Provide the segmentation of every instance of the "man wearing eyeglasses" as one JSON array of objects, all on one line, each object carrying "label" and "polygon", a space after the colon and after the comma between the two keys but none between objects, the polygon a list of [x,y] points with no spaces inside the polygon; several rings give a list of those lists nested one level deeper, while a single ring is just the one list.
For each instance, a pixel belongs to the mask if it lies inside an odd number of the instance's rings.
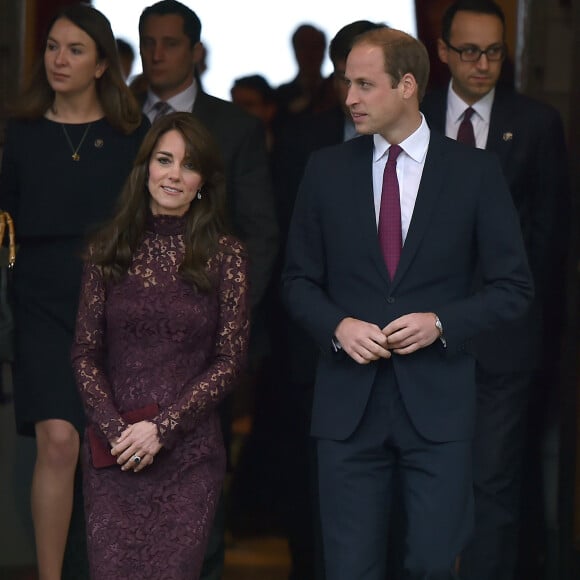
[{"label": "man wearing eyeglasses", "polygon": [[[426,95],[421,107],[430,127],[469,145],[495,152],[499,158],[518,212],[536,289],[536,298],[528,314],[516,323],[479,337],[472,345],[477,358],[478,414],[474,446],[474,482],[476,517],[474,538],[461,558],[461,578],[467,580],[513,580],[516,567],[520,518],[520,492],[524,457],[531,450],[538,454],[529,464],[538,471],[530,477],[536,486],[541,477],[538,434],[548,418],[546,394],[557,392],[557,373],[563,318],[564,290],[570,189],[566,160],[567,156],[562,124],[558,113],[550,107],[498,84],[506,54],[504,13],[492,0],[459,0],[449,7],[442,19],[442,36],[438,41],[438,58],[449,66],[451,80],[447,89]],[[543,410],[535,416],[533,409]]]}]

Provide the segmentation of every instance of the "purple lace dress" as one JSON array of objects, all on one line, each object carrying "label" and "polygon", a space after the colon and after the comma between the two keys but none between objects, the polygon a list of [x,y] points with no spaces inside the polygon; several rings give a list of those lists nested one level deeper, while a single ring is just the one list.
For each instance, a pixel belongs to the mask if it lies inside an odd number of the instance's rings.
[{"label": "purple lace dress", "polygon": [[207,539],[225,471],[225,454],[216,407],[232,387],[244,362],[248,339],[246,257],[241,245],[231,237],[221,240],[230,251],[217,253],[208,264],[217,289],[208,294],[200,294],[180,278],[177,268],[183,257],[183,217],[152,216],[144,238],[133,259],[128,275],[116,284],[105,283],[99,266],[85,265],[73,352],[73,365],[89,423],[95,424],[106,439],[117,437],[127,426],[119,415],[157,401],[161,411],[155,419],[163,446],[152,464],[138,473],[121,471],[120,467],[93,469],[86,438],[82,452],[89,555],[92,580],[130,579],[191,580],[199,577]]}]

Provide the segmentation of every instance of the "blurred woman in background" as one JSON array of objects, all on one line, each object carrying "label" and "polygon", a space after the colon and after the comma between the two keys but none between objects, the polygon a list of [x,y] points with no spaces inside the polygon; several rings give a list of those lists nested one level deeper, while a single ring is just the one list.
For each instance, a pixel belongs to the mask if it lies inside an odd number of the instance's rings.
[{"label": "blurred woman in background", "polygon": [[115,41],[108,19],[94,8],[82,4],[65,7],[50,24],[43,54],[7,125],[0,183],[0,206],[13,214],[20,248],[14,278],[15,300],[16,350],[13,369],[16,422],[19,433],[36,437],[37,455],[33,477],[31,499],[40,580],[60,580],[73,503],[74,483],[84,416],[70,364],[70,353],[79,294],[82,268],[81,252],[87,232],[96,224],[108,218],[125,180],[148,124],[125,84],[120,71]]}]

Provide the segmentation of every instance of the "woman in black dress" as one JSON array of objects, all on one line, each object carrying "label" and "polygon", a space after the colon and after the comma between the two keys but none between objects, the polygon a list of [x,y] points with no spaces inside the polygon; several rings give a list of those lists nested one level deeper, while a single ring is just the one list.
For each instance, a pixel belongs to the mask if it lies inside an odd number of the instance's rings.
[{"label": "woman in black dress", "polygon": [[14,366],[14,394],[17,428],[21,434],[36,436],[37,454],[33,478],[31,499],[39,573],[42,580],[60,580],[67,536],[72,512],[74,481],[84,417],[70,365],[70,351],[80,288],[82,266],[81,253],[88,229],[109,217],[148,125],[123,80],[119,67],[115,41],[109,22],[100,12],[86,5],[74,5],[66,8],[55,17],[50,26],[43,55],[7,126],[0,184],[0,206],[13,214],[19,246],[15,277],[16,356]]}]

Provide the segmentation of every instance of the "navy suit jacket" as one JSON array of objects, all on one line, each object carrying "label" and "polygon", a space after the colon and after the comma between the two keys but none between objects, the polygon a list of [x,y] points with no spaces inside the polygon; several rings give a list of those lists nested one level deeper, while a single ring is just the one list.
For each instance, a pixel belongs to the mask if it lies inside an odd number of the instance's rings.
[{"label": "navy suit jacket", "polygon": [[[402,315],[415,312],[437,312],[444,326],[447,349],[439,341],[411,355],[393,355],[392,363],[403,401],[414,425],[423,436],[432,441],[451,441],[472,437],[475,413],[474,359],[464,348],[465,342],[478,333],[523,314],[534,294],[516,213],[497,160],[488,153],[466,147],[432,132],[414,212],[396,275],[391,283],[378,243],[372,184],[373,137],[366,136],[314,153],[309,162],[297,198],[288,241],[282,291],[290,311],[315,339],[322,353],[316,378],[311,431],[315,437],[343,440],[352,435],[363,415],[380,362],[358,365],[343,352],[333,353],[330,343],[339,321],[349,316],[382,326]],[[473,279],[477,268],[485,283],[479,291],[473,292]]]},{"label": "navy suit jacket", "polygon": [[[498,157],[518,214],[531,270],[534,278],[536,295],[533,305],[525,316],[494,331],[481,335],[474,343],[475,352],[481,366],[490,372],[530,370],[556,358],[563,323],[566,261],[569,238],[569,220],[571,204],[566,148],[563,127],[559,114],[554,108],[505,88],[498,87],[495,94],[486,149],[495,153]],[[431,128],[444,134],[447,108],[447,88],[427,94],[422,103],[421,108]],[[543,336],[547,337],[546,344],[541,343]]]},{"label": "navy suit jacket", "polygon": [[233,104],[199,91],[194,102],[193,113],[207,127],[218,144],[225,162],[229,213],[235,232],[246,245],[250,262],[250,293],[254,306],[262,298],[269,283],[278,249],[278,228],[268,158],[265,146],[264,128],[258,120],[250,116]]},{"label": "navy suit jacket", "polygon": [[290,119],[283,117],[275,122],[274,127],[275,136],[272,154],[272,164],[275,196],[277,200],[278,215],[283,239],[286,237],[299,185],[303,175],[304,169],[311,153],[323,147],[342,143],[344,138],[345,117],[340,105],[316,114],[308,113],[300,115],[295,115]]}]

